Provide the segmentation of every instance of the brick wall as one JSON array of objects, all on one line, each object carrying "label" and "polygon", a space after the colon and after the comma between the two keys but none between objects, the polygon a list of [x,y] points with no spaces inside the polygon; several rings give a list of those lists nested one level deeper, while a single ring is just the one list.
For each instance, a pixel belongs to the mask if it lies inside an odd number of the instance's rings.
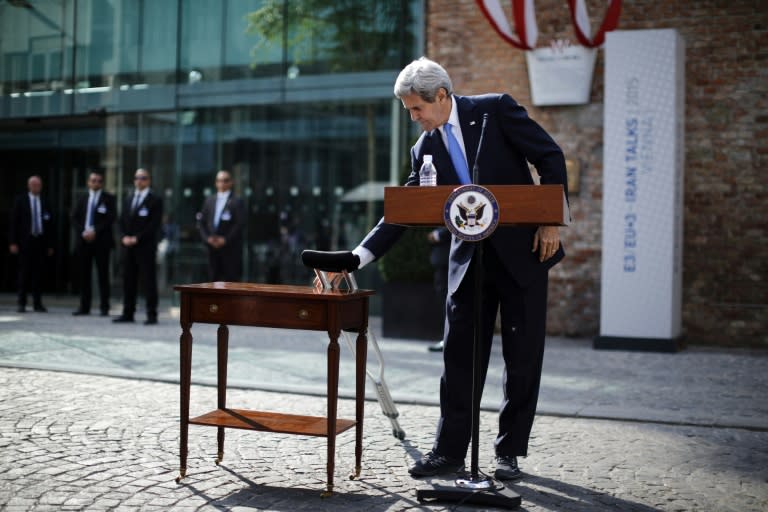
[{"label": "brick wall", "polygon": [[[686,103],[683,310],[684,332],[689,344],[768,347],[768,202],[766,198],[768,149],[768,5],[761,0],[710,1],[656,1],[624,0],[619,29],[677,28],[686,44]],[[531,116],[543,125],[561,146],[567,157],[580,163],[580,191],[570,197],[574,224],[562,230],[568,258],[551,273],[549,323],[550,335],[593,336],[599,332],[602,193],[603,51],[599,51],[589,105],[532,108],[524,53],[505,43],[491,28],[473,0],[427,0],[427,55],[447,67],[458,93],[507,92],[528,109]],[[536,0],[540,47],[554,39],[567,38],[575,42],[566,0]],[[593,32],[602,18],[606,1],[588,0]]]}]

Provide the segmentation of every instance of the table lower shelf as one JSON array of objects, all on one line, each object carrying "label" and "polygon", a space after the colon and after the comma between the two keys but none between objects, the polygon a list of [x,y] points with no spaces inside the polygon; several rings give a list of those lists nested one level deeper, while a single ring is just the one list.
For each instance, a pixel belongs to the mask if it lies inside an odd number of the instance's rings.
[{"label": "table lower shelf", "polygon": [[[217,409],[197,417],[188,419],[190,424],[209,426],[233,428],[321,437],[329,437],[327,417],[319,417],[225,408],[227,409]],[[345,431],[356,424],[354,420],[336,419],[335,435]]]}]

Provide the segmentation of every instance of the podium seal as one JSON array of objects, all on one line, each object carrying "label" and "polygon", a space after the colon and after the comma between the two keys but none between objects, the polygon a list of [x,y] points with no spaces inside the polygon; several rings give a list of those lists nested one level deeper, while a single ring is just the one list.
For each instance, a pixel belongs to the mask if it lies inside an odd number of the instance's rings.
[{"label": "podium seal", "polygon": [[480,241],[491,235],[497,227],[499,219],[499,207],[495,196],[486,188],[479,185],[470,184],[458,187],[448,197],[444,206],[444,223],[448,230],[459,239],[466,241]]}]

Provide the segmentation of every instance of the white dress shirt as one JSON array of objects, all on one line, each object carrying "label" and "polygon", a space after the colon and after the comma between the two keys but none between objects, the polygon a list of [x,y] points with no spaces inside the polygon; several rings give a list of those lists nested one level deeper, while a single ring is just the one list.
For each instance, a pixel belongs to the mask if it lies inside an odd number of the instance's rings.
[{"label": "white dress shirt", "polygon": [[214,228],[218,228],[220,221],[221,215],[226,205],[232,191],[228,191],[226,192],[217,192],[215,212],[214,215]]}]

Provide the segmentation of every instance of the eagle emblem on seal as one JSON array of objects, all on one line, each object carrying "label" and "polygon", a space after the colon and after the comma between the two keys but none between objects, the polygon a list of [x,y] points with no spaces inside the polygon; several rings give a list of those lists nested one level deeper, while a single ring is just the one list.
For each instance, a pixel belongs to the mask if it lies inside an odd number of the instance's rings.
[{"label": "eagle emblem on seal", "polygon": [[485,225],[482,221],[484,209],[488,204],[485,202],[479,202],[475,195],[469,195],[465,203],[460,202],[456,205],[459,211],[459,214],[455,216],[454,221],[459,228],[467,228],[482,227]]}]

